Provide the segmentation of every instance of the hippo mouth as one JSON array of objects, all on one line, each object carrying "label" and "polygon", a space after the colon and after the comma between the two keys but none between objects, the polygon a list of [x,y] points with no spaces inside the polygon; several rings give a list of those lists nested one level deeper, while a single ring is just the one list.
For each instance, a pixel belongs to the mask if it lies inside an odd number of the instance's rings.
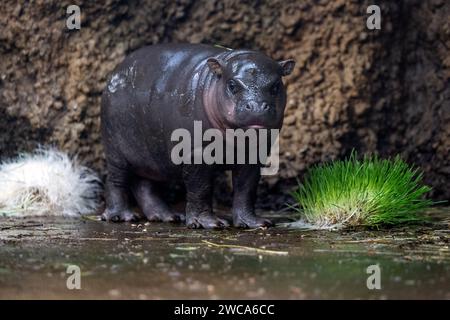
[{"label": "hippo mouth", "polygon": [[251,124],[253,125],[248,125],[243,128],[247,129],[263,129],[267,128],[267,126],[260,124]]},{"label": "hippo mouth", "polygon": [[235,123],[237,128],[250,129],[269,129],[276,128],[277,124],[275,120],[276,119],[271,118],[258,116],[254,116],[249,119],[238,119],[241,120]]}]

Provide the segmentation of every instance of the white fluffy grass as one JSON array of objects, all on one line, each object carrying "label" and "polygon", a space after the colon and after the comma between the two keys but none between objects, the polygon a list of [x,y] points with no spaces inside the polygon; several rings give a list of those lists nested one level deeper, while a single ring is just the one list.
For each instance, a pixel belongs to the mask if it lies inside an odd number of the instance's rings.
[{"label": "white fluffy grass", "polygon": [[40,148],[33,153],[22,155],[16,158],[0,164],[0,215],[13,216],[43,216],[58,215],[70,217],[94,213],[100,205],[101,181],[97,174],[89,168],[79,165],[75,159],[71,159],[67,154],[53,149],[44,149]]}]

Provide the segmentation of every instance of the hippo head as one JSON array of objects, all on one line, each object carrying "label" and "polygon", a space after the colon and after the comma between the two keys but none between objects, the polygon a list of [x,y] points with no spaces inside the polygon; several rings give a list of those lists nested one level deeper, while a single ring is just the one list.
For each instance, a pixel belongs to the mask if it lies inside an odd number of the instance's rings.
[{"label": "hippo head", "polygon": [[294,60],[287,60],[278,62],[271,59],[262,53],[247,51],[225,59],[215,58],[209,58],[206,62],[216,78],[212,90],[210,99],[216,100],[208,106],[216,110],[207,110],[208,117],[212,120],[214,126],[222,128],[281,128],[286,102],[286,90],[282,81],[282,77],[291,74],[295,64]]}]

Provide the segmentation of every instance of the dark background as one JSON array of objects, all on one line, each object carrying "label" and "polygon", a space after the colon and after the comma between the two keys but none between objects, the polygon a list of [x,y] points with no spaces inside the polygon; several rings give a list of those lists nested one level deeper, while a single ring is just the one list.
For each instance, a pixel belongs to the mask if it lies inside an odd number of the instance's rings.
[{"label": "dark background", "polygon": [[[78,156],[85,163],[104,173],[103,157],[99,131],[99,101],[108,75],[126,54],[144,45],[163,42],[201,42],[235,48],[249,48],[261,50],[276,59],[294,58],[298,62],[295,71],[287,80],[288,102],[280,148],[282,164],[280,175],[264,179],[259,202],[277,206],[287,200],[281,194],[291,189],[296,177],[301,175],[313,164],[346,156],[353,147],[361,153],[371,152],[386,156],[401,154],[404,159],[424,169],[426,182],[434,188],[431,196],[436,199],[450,199],[450,1],[441,0],[375,1],[288,1],[284,0],[262,1],[156,1],[148,0],[124,1],[118,0],[96,1],[23,1],[1,0],[0,7],[0,155],[2,160],[23,151],[31,151],[38,143],[51,144]],[[80,5],[82,14],[81,30],[67,30],[66,25],[66,7],[71,4]],[[381,30],[366,29],[367,8],[371,3],[381,6]]]}]

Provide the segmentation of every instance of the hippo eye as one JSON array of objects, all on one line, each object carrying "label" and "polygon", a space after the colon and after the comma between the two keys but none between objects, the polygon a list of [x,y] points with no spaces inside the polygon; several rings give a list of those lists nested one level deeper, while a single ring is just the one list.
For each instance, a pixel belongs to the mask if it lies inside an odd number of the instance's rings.
[{"label": "hippo eye", "polygon": [[239,85],[238,84],[235,80],[231,79],[232,80],[229,80],[227,84],[228,88],[228,89],[232,94],[236,94],[237,93],[239,89]]},{"label": "hippo eye", "polygon": [[270,91],[271,95],[276,96],[278,94],[281,84],[280,80],[279,82],[278,80],[270,89]]}]

